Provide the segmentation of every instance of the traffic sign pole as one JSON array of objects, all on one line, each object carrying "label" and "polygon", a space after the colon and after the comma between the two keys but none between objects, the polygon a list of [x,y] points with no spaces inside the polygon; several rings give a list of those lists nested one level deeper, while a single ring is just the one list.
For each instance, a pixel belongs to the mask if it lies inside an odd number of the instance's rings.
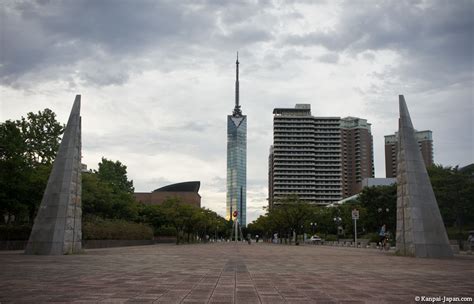
[{"label": "traffic sign pole", "polygon": [[352,212],[352,218],[354,221],[354,234],[355,246],[357,249],[357,221],[359,218],[359,211],[357,209],[353,209]]},{"label": "traffic sign pole", "polygon": [[355,246],[357,249],[357,219],[354,219],[354,225],[355,241]]},{"label": "traffic sign pole", "polygon": [[236,209],[233,213],[233,215],[235,218],[234,224],[235,228],[235,243],[237,243],[238,239],[238,216],[237,218],[238,214],[238,212]]}]

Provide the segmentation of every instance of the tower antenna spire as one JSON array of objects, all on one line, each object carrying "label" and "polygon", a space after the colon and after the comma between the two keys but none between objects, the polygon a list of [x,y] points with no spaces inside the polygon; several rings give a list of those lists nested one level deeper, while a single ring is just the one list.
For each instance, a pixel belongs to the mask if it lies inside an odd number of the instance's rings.
[{"label": "tower antenna spire", "polygon": [[239,66],[238,53],[237,51],[236,64],[236,71],[235,90],[235,107],[233,111],[233,116],[242,116],[242,114],[239,103]]}]

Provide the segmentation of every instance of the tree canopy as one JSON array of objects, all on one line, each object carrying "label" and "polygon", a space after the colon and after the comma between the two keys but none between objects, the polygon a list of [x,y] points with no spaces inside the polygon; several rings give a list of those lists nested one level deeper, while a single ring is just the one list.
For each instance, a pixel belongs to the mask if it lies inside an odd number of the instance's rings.
[{"label": "tree canopy", "polygon": [[474,228],[474,167],[460,169],[457,167],[444,167],[440,165],[433,165],[428,171],[433,188],[444,222],[447,227],[456,227],[460,230]]},{"label": "tree canopy", "polygon": [[175,197],[170,197],[161,205],[141,205],[140,210],[140,216],[143,221],[154,227],[156,233],[163,228],[172,227],[175,235],[177,244],[184,241],[190,242],[195,240],[198,236],[202,240],[206,241],[208,236],[209,238],[218,237],[216,238],[227,236],[229,224],[225,219],[213,211],[205,208],[200,208],[186,203]]},{"label": "tree canopy", "polygon": [[44,111],[40,111],[36,114],[31,112],[27,114],[27,118],[23,117],[17,123],[21,129],[22,137],[26,144],[26,156],[31,164],[51,164],[54,160],[59,147],[61,136],[64,131],[64,126],[57,122],[55,113],[49,109],[45,109]]},{"label": "tree canopy", "polygon": [[[367,187],[363,189],[358,198],[335,207],[327,207],[311,205],[301,202],[295,197],[289,197],[253,222],[249,224],[248,229],[251,233],[261,235],[268,238],[277,232],[280,237],[291,238],[291,233],[316,233],[321,234],[325,237],[339,233],[337,227],[342,226],[345,237],[352,237],[354,230],[354,225],[351,215],[352,209],[358,209],[360,214],[358,222],[358,234],[372,234],[377,232],[383,224],[386,224],[388,231],[396,233],[397,185],[383,186]],[[459,238],[465,238],[460,233],[474,228],[474,167],[472,166],[461,169],[457,167],[444,167],[439,164],[428,169],[434,192],[446,227],[455,227],[459,232]]]},{"label": "tree canopy", "polygon": [[101,161],[98,165],[97,175],[99,179],[109,184],[113,187],[115,191],[123,191],[129,193],[133,193],[134,191],[133,181],[131,179],[129,182],[127,175],[127,167],[118,160],[114,162],[103,157]]},{"label": "tree canopy", "polygon": [[56,120],[56,116],[49,108],[35,114],[31,112],[19,120],[14,121],[8,120],[0,124],[0,202],[0,213],[6,216],[8,222],[32,222],[40,203],[60,142],[60,137],[65,127]]},{"label": "tree canopy", "polygon": [[84,216],[98,216],[105,219],[120,219],[133,221],[138,219],[138,205],[133,196],[133,181],[128,181],[126,166],[119,161],[111,161],[103,157],[98,165],[98,170],[85,173],[82,174],[82,200]]}]

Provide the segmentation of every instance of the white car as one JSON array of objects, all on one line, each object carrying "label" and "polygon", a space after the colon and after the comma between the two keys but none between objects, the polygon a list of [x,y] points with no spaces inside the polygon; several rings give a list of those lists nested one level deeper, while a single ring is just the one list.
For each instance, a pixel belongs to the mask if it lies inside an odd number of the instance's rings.
[{"label": "white car", "polygon": [[306,240],[307,243],[317,244],[321,242],[322,240],[319,236],[315,235],[312,235],[314,236],[310,236],[312,237]]}]

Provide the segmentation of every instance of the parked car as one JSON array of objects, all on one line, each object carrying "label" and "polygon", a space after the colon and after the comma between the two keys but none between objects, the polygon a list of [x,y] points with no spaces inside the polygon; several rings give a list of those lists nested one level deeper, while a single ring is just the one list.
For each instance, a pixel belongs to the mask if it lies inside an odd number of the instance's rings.
[{"label": "parked car", "polygon": [[311,236],[312,237],[308,239],[307,238],[306,243],[315,244],[320,244],[322,240],[318,235],[315,235]]}]

